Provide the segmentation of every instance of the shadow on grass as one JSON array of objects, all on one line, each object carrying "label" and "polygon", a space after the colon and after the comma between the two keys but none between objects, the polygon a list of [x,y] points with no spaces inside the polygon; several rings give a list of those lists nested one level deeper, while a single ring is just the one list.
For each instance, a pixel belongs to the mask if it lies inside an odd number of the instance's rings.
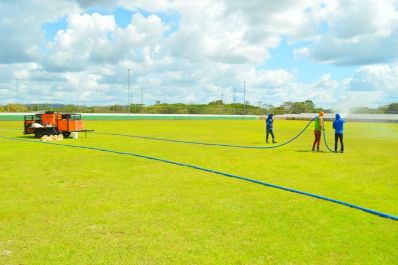
[{"label": "shadow on grass", "polygon": [[23,131],[23,129],[17,128],[1,128],[0,131]]},{"label": "shadow on grass", "polygon": [[[37,138],[33,135],[22,135],[13,137],[14,138],[21,139],[36,140],[40,141],[40,138]],[[76,140],[71,137],[66,137],[68,138],[64,138],[62,139],[68,141],[72,140]]]},{"label": "shadow on grass", "polygon": [[314,151],[308,150],[295,150],[295,152],[309,153],[313,152]]},{"label": "shadow on grass", "polygon": [[13,138],[26,139],[39,139],[41,138],[36,138],[32,135],[19,135],[21,136],[16,136]]},{"label": "shadow on grass", "polygon": [[322,150],[320,151],[313,151],[310,149],[308,150],[295,150],[295,152],[306,153],[322,153],[327,154],[325,153],[330,153],[332,152]]}]

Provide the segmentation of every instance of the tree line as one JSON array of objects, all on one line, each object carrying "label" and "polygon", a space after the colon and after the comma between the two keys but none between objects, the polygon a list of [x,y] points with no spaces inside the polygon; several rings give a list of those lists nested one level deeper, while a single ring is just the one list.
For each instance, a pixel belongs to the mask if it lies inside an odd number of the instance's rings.
[{"label": "tree line", "polygon": [[[334,112],[332,109],[327,109],[317,106],[310,100],[299,102],[285,102],[279,106],[274,106],[270,104],[253,105],[249,102],[244,103],[226,103],[221,100],[217,100],[204,104],[195,104],[175,103],[171,104],[158,102],[152,105],[133,104],[129,105],[108,105],[92,106],[68,104],[48,104],[44,103],[38,104],[12,104],[0,105],[0,112],[34,112],[45,111],[89,113],[136,113],[159,114],[211,114],[234,115],[263,115],[268,113],[283,114],[315,113],[321,111],[329,113]],[[376,108],[361,107],[352,109],[350,113],[379,114],[398,114],[398,103],[393,103]]]}]

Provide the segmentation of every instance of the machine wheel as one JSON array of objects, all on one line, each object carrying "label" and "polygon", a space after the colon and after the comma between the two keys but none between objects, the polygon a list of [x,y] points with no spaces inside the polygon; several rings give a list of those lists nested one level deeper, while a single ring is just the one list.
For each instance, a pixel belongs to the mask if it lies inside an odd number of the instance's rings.
[{"label": "machine wheel", "polygon": [[54,135],[58,135],[58,131],[54,128],[48,128],[46,134],[49,136]]},{"label": "machine wheel", "polygon": [[35,138],[41,138],[44,134],[43,130],[37,130],[36,128],[35,133]]},{"label": "machine wheel", "polygon": [[64,137],[68,137],[72,134],[69,132],[62,132],[62,133]]}]

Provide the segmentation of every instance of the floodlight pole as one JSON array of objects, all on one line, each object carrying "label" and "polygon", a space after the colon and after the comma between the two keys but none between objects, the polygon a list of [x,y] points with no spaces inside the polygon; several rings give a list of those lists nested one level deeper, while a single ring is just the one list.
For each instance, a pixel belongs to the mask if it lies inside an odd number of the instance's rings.
[{"label": "floodlight pole", "polygon": [[163,110],[166,108],[165,103],[166,105],[165,99],[165,95],[166,91],[165,93],[165,88],[167,85],[168,84],[163,84],[162,87],[162,94],[163,92],[162,97],[163,98],[161,104],[163,105],[159,108]]},{"label": "floodlight pole", "polygon": [[130,101],[130,69],[128,69],[128,96],[127,96],[128,98],[127,103],[128,101],[127,105],[128,103],[128,119],[130,119],[131,106]]},{"label": "floodlight pole", "polygon": [[143,87],[141,87],[141,113],[143,113],[144,105],[143,101],[144,95],[143,96],[144,91],[143,93]]},{"label": "floodlight pole", "polygon": [[223,106],[224,108],[223,103],[224,105],[223,100],[223,90],[221,87],[221,114],[223,114]]},{"label": "floodlight pole", "polygon": [[20,79],[16,78],[16,103],[18,103],[19,99],[19,80]]},{"label": "floodlight pole", "polygon": [[236,114],[236,109],[235,111],[236,106],[235,106],[237,99],[237,91],[236,87],[234,87],[234,91],[233,102],[234,103],[233,108],[233,114]]},{"label": "floodlight pole", "polygon": [[245,118],[246,108],[246,81],[244,81],[244,103],[243,116],[243,120]]}]

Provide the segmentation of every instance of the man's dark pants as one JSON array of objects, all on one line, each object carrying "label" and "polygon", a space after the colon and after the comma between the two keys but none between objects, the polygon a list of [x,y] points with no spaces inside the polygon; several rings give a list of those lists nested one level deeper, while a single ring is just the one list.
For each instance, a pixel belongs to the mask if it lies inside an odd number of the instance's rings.
[{"label": "man's dark pants", "polygon": [[342,133],[335,133],[335,149],[333,150],[337,151],[337,148],[338,140],[340,140],[341,148],[341,152],[345,151],[344,150],[343,135]]},{"label": "man's dark pants", "polygon": [[266,142],[268,142],[269,134],[271,134],[273,142],[275,141],[275,137],[273,132],[273,128],[266,128]]}]

